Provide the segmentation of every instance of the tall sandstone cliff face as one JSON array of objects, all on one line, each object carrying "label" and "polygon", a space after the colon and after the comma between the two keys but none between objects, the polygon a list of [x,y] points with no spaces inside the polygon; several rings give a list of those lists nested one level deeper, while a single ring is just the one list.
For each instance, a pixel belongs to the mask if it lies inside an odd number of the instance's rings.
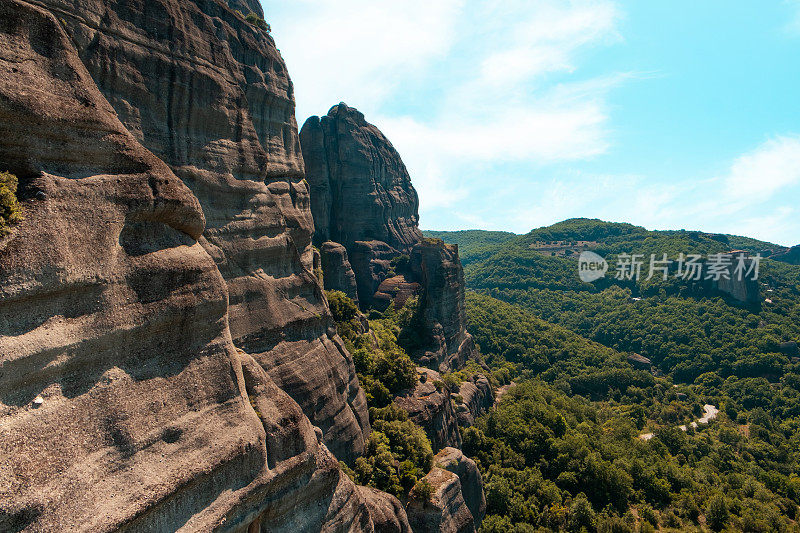
[{"label": "tall sandstone cliff face", "polygon": [[272,40],[242,20],[222,2],[210,0],[89,0],[84,2],[0,0],[0,166],[21,176],[26,219],[0,242],[0,492],[0,531],[373,531],[372,509],[381,509],[381,522],[394,510],[405,521],[392,499],[353,486],[327,447],[346,461],[359,451],[368,428],[363,392],[358,387],[351,359],[333,330],[323,293],[312,273],[311,218],[293,115],[292,87]]},{"label": "tall sandstone cliff face", "polygon": [[[410,295],[418,294],[423,300],[425,327],[430,341],[410,355],[424,365],[443,371],[460,368],[476,352],[471,337],[466,331],[463,274],[456,247],[423,239],[418,224],[418,197],[402,159],[386,137],[357,110],[341,103],[331,108],[326,116],[308,118],[301,131],[300,138],[311,195],[311,205],[316,231],[314,239],[322,247],[323,261],[338,265],[343,265],[341,247],[345,249],[356,283],[358,300],[362,308],[387,306],[392,300],[401,305]],[[352,292],[348,276],[338,275],[341,268],[337,268],[337,276],[331,276],[326,288]],[[402,255],[410,255],[408,272],[393,273],[392,260]]]},{"label": "tall sandstone cliff face", "polygon": [[335,334],[323,295],[313,273],[312,220],[294,111],[293,88],[285,65],[270,36],[247,23],[224,3],[207,0],[84,1],[44,0],[64,20],[84,65],[127,129],[150,151],[165,162],[199,199],[207,223],[200,243],[213,258],[228,285],[230,330],[235,344],[252,355],[284,391],[297,401],[314,424],[323,430],[325,442],[338,458],[349,462],[361,453],[369,427],[365,398],[357,382],[351,358]]},{"label": "tall sandstone cliff face", "polygon": [[315,240],[319,243],[330,240],[344,244],[348,248],[355,242],[381,241],[393,248],[407,253],[422,237],[418,224],[418,197],[406,168],[396,150],[378,128],[367,122],[362,112],[341,103],[331,108],[327,116],[309,118],[301,131],[301,140],[308,170],[313,212],[316,226]]}]

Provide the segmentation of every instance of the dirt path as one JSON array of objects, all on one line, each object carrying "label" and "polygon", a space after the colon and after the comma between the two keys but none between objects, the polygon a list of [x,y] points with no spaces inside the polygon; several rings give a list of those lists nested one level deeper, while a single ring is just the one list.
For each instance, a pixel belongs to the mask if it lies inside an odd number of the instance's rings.
[{"label": "dirt path", "polygon": [[[690,427],[697,428],[699,424],[707,425],[718,416],[719,410],[714,406],[707,403],[704,407],[704,415],[696,421],[691,422]],[[639,435],[639,439],[647,441],[654,437],[654,433],[647,433]],[[678,427],[683,431],[687,431],[687,425],[682,425]]]}]

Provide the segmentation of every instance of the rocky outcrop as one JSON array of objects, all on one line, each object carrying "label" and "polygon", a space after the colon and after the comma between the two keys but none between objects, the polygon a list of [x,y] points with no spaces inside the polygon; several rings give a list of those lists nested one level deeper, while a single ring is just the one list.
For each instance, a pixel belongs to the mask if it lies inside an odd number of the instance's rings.
[{"label": "rocky outcrop", "polygon": [[428,500],[424,501],[417,499],[410,500],[406,508],[408,518],[414,533],[474,533],[476,528],[474,519],[462,495],[462,490],[459,478],[456,474],[435,466],[424,478],[433,488],[433,493]]},{"label": "rocky outcrop", "polygon": [[[742,251],[733,251],[726,254],[727,256],[728,266],[719,278],[708,281],[712,289],[722,292],[743,303],[754,304],[761,302],[760,289],[760,285],[757,279],[754,279],[754,274],[748,270],[755,267],[754,261],[749,258],[748,252]],[[741,272],[736,270],[742,268]],[[710,265],[706,265],[707,270]],[[739,264],[743,261],[743,265]]]},{"label": "rocky outcrop", "polygon": [[775,254],[770,256],[770,260],[771,259],[783,262],[794,265],[800,265],[800,245],[797,245],[784,251]]},{"label": "rocky outcrop", "polygon": [[418,197],[406,168],[397,152],[388,140],[377,128],[366,121],[362,113],[341,103],[330,110],[327,116],[309,118],[304,125],[300,135],[311,195],[311,206],[315,224],[314,242],[336,241],[347,248],[358,285],[358,296],[362,307],[371,307],[373,296],[381,283],[389,275],[391,259],[410,250],[423,237],[418,225]]},{"label": "rocky outcrop", "polygon": [[343,245],[329,241],[322,244],[320,248],[321,260],[321,266],[323,270],[324,282],[324,287],[328,290],[338,290],[343,292],[358,305],[358,298],[356,280],[346,249]]},{"label": "rocky outcrop", "polygon": [[424,365],[436,368],[443,372],[462,368],[468,359],[473,358],[476,352],[472,337],[466,330],[466,312],[464,296],[465,287],[462,268],[458,256],[458,249],[456,245],[446,245],[441,240],[425,239],[413,247],[410,258],[411,270],[422,286],[422,306],[427,324],[433,338],[431,345],[414,354],[415,359]]},{"label": "rocky outcrop", "polygon": [[405,509],[397,498],[389,494],[367,487],[358,487],[369,509],[370,513],[376,533],[412,533]]},{"label": "rocky outcrop", "polygon": [[420,377],[414,390],[404,395],[395,398],[395,403],[406,411],[412,421],[424,429],[430,440],[435,452],[447,446],[460,447],[462,442],[456,415],[450,397],[450,393],[441,381],[439,373],[426,368],[417,368]]},{"label": "rocky outcrop", "polygon": [[652,361],[648,358],[641,355],[637,353],[632,353],[627,356],[628,362],[635,368],[641,370],[650,371],[652,367]]},{"label": "rocky outcrop", "polygon": [[406,253],[423,237],[418,227],[418,197],[406,168],[397,152],[386,137],[357,110],[341,103],[329,109],[328,116],[308,118],[301,131],[301,140],[311,191],[311,199],[316,227],[315,240],[319,243],[330,240],[344,244],[348,248],[357,241],[379,241],[395,249]]},{"label": "rocky outcrop", "polygon": [[[401,304],[414,294],[423,298],[426,335],[430,341],[426,346],[417,347],[411,355],[422,364],[445,372],[462,367],[466,360],[476,355],[474,344],[466,329],[463,271],[459,260],[457,247],[423,238],[418,226],[418,198],[405,165],[387,138],[358,111],[342,103],[333,107],[325,117],[309,117],[301,131],[300,138],[311,195],[311,206],[316,230],[314,242],[334,241],[342,244],[346,250],[355,276],[359,303],[363,309],[375,307],[383,311],[390,303]],[[392,263],[403,255],[410,255],[409,272],[395,272]]]},{"label": "rocky outcrop", "polygon": [[395,308],[402,308],[410,298],[419,295],[421,291],[421,285],[417,282],[408,280],[405,275],[398,275],[386,279],[380,284],[374,296],[373,302],[376,308],[381,311],[385,311],[390,305],[394,304]]},{"label": "rocky outcrop", "polygon": [[473,425],[476,418],[487,412],[494,404],[494,398],[490,382],[484,375],[476,374],[473,378],[460,384],[459,389],[457,393],[452,393],[452,396],[459,396],[460,402],[456,402],[456,412],[459,426],[464,427],[469,427]]},{"label": "rocky outcrop", "polygon": [[97,0],[75,3],[64,0],[44,0],[63,20],[83,62],[127,129],[149,150],[165,162],[199,199],[207,223],[200,242],[215,261],[228,286],[230,330],[235,344],[253,356],[283,389],[299,403],[314,425],[322,428],[327,446],[342,460],[350,461],[361,452],[369,427],[365,398],[357,382],[352,360],[335,334],[319,283],[313,275],[312,218],[294,112],[293,88],[285,65],[270,36],[221,3],[210,1],[147,0],[135,3]]},{"label": "rocky outcrop", "polygon": [[457,475],[460,481],[463,498],[475,522],[475,528],[478,529],[486,513],[486,501],[483,486],[482,477],[474,461],[463,455],[461,450],[447,447],[440,451],[435,457],[435,464]]},{"label": "rocky outcrop", "polygon": [[373,531],[372,504],[341,470],[325,443],[345,459],[357,451],[369,426],[350,357],[332,329],[325,299],[313,274],[312,225],[294,123],[291,85],[272,40],[221,3],[201,0],[124,2],[93,0],[83,2],[2,0],[0,8],[0,165],[21,177],[26,218],[0,241],[0,500],[0,531],[258,531]]}]

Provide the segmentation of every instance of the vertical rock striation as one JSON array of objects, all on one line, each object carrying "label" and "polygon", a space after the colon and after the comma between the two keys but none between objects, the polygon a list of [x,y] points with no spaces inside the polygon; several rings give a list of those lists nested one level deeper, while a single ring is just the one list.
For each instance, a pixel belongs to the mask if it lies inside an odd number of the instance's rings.
[{"label": "vertical rock striation", "polygon": [[397,152],[386,137],[357,110],[341,103],[330,109],[327,116],[309,118],[300,133],[304,157],[307,161],[312,205],[316,227],[315,239],[319,242],[330,240],[342,243],[348,248],[355,242],[381,241],[396,250],[406,253],[423,237],[418,227],[418,197],[406,168]]},{"label": "vertical rock striation", "polygon": [[[358,111],[342,103],[332,107],[326,116],[308,118],[301,131],[300,138],[311,195],[311,207],[316,228],[315,241],[340,243],[346,250],[356,280],[358,300],[362,308],[385,308],[393,300],[400,305],[413,293],[419,294],[423,300],[426,333],[431,342],[411,354],[419,363],[444,371],[460,368],[476,352],[471,337],[466,331],[463,274],[456,247],[423,239],[418,226],[418,197],[406,168],[397,152],[385,136]],[[410,272],[394,272],[391,260],[410,254]],[[339,280],[337,275],[326,288],[346,291],[351,289],[348,279]]]},{"label": "vertical rock striation", "polygon": [[370,306],[375,292],[389,270],[389,260],[402,253],[408,253],[422,236],[418,226],[418,199],[405,166],[397,152],[385,136],[374,126],[368,123],[359,111],[341,103],[331,108],[327,116],[308,118],[300,133],[311,193],[311,207],[316,228],[314,239],[318,243],[329,241],[341,243],[347,248],[357,281],[359,302],[365,307]]},{"label": "vertical rock striation", "polygon": [[346,248],[342,244],[329,241],[322,244],[320,248],[321,260],[321,266],[323,270],[324,282],[325,288],[329,290],[339,290],[343,292],[358,305],[358,299],[356,278],[351,265]]},{"label": "vertical rock striation", "polygon": [[438,240],[425,239],[415,245],[411,253],[411,269],[415,278],[420,280],[422,287],[422,305],[428,329],[431,333],[433,340],[430,346],[422,348],[414,358],[423,364],[444,371],[461,369],[469,358],[474,357],[476,351],[472,337],[466,330],[465,289],[463,271],[458,255],[457,245],[447,245]]},{"label": "vertical rock striation", "polygon": [[482,477],[474,461],[463,455],[460,449],[452,448],[444,448],[435,456],[435,463],[444,469],[457,475],[460,481],[463,498],[475,522],[475,529],[479,528],[486,511],[486,500],[483,487]]},{"label": "vertical rock striation", "polygon": [[476,374],[471,379],[460,384],[458,393],[464,401],[456,407],[459,426],[464,427],[469,427],[473,425],[476,418],[487,412],[494,404],[494,396],[490,382],[486,377],[480,374]]},{"label": "vertical rock striation", "polygon": [[[129,131],[148,149],[165,162],[199,199],[207,223],[200,243],[214,259],[228,286],[230,328],[234,343],[254,357],[284,391],[297,401],[314,424],[323,430],[325,442],[338,458],[350,462],[361,453],[369,427],[365,398],[358,384],[351,358],[336,335],[319,283],[313,275],[312,219],[294,111],[293,87],[284,63],[271,37],[222,3],[213,1],[147,0],[140,2],[44,0],[45,4],[62,17],[88,71]],[[248,1],[258,14],[258,2]]]},{"label": "vertical rock striation", "polygon": [[445,447],[461,447],[462,439],[453,405],[450,399],[450,392],[440,382],[440,376],[438,372],[424,368],[418,368],[418,372],[422,378],[417,383],[414,390],[395,398],[395,403],[409,414],[409,418],[416,424],[423,428],[431,441],[434,451],[438,451]]},{"label": "vertical rock striation", "polygon": [[0,241],[0,489],[0,531],[374,531],[373,503],[343,474],[325,442],[345,460],[358,452],[369,425],[350,357],[333,330],[324,296],[312,273],[311,218],[294,122],[291,84],[270,37],[246,23],[223,3],[209,0],[60,1],[1,0],[0,17],[0,166],[21,177],[25,219]]}]

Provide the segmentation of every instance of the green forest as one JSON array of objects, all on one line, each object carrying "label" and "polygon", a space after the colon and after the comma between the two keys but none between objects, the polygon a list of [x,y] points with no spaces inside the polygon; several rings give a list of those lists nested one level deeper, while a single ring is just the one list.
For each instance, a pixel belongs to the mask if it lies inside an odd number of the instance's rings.
[{"label": "green forest", "polygon": [[[497,382],[515,382],[497,407],[463,432],[465,453],[475,458],[485,478],[488,508],[481,531],[800,531],[797,523],[800,500],[800,320],[800,267],[769,259],[781,246],[744,237],[689,231],[654,232],[630,225],[577,218],[519,236],[489,232],[437,232],[434,236],[459,246],[465,271],[469,328]],[[691,284],[678,279],[616,280],[613,276],[615,254],[712,254],[736,249],[762,254],[758,302],[741,302],[704,284]],[[609,259],[611,273],[591,285],[578,279],[577,255],[587,249]],[[708,405],[720,410],[716,418],[693,427]]]}]

